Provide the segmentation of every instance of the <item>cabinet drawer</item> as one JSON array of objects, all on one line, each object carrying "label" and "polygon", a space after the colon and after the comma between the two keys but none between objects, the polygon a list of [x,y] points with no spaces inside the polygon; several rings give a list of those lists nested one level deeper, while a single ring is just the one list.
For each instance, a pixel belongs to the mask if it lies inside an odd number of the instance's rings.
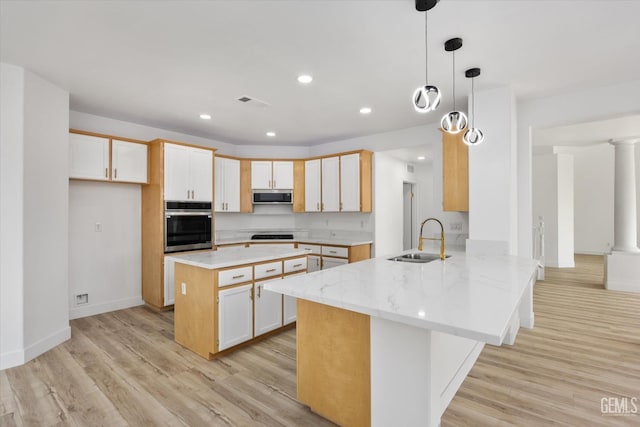
[{"label": "cabinet drawer", "polygon": [[346,247],[323,246],[322,246],[322,255],[337,257],[348,258],[348,248]]},{"label": "cabinet drawer", "polygon": [[307,257],[300,257],[302,258],[297,258],[284,261],[284,272],[287,273],[298,271],[302,271],[307,269]]},{"label": "cabinet drawer", "polygon": [[302,249],[308,251],[312,254],[321,254],[321,246],[319,245],[305,244],[301,243],[297,245],[299,249]]},{"label": "cabinet drawer", "polygon": [[221,287],[254,280],[253,279],[252,269],[251,265],[250,266],[237,268],[221,271],[218,274],[218,286]]},{"label": "cabinet drawer", "polygon": [[277,262],[255,265],[254,269],[254,275],[256,280],[270,277],[280,275],[282,274],[282,261],[277,261]]}]

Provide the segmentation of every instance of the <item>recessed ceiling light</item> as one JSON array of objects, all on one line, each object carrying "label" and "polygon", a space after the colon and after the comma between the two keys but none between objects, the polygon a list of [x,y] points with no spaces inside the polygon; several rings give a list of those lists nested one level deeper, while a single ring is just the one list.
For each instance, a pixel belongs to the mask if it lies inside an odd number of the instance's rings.
[{"label": "recessed ceiling light", "polygon": [[266,131],[266,136],[271,137],[275,137],[276,135],[276,133],[272,131],[268,131],[267,133]]},{"label": "recessed ceiling light", "polygon": [[312,76],[308,75],[299,75],[297,79],[299,83],[305,84],[309,84],[313,80]]},{"label": "recessed ceiling light", "polygon": [[425,160],[425,156],[418,156],[417,159],[420,160]]},{"label": "recessed ceiling light", "polygon": [[199,117],[204,120],[209,120],[211,119],[211,115],[207,114],[200,114],[200,116]]},{"label": "recessed ceiling light", "polygon": [[361,114],[365,114],[363,115],[369,114],[373,111],[372,110],[370,107],[364,107],[359,110]]}]

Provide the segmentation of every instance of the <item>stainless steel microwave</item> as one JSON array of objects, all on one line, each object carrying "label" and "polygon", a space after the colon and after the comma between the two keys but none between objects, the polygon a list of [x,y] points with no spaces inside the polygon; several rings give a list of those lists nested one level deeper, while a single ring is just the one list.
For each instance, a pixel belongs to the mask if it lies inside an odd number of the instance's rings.
[{"label": "stainless steel microwave", "polygon": [[252,198],[253,204],[292,204],[292,190],[253,190],[252,194]]}]

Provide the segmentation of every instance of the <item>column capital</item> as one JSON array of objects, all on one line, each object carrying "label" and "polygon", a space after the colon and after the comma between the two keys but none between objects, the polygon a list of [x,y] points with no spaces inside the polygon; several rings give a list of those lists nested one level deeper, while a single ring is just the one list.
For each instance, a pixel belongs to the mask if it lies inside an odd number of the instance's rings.
[{"label": "column capital", "polygon": [[640,142],[640,137],[633,137],[635,138],[617,139],[609,139],[608,143],[615,146],[622,145],[631,145]]}]

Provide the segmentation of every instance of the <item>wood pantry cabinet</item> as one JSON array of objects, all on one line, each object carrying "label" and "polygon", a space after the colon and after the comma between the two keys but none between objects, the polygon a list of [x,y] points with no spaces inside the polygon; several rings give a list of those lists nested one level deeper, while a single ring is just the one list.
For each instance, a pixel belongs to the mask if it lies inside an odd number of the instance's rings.
[{"label": "wood pantry cabinet", "polygon": [[251,189],[293,189],[293,161],[281,161],[261,160],[255,161],[251,161]]},{"label": "wood pantry cabinet", "polygon": [[294,189],[294,212],[372,212],[372,153],[363,149],[357,152],[319,158],[304,161],[304,173],[296,174],[296,181],[304,180],[304,186],[296,182]]},{"label": "wood pantry cabinet", "polygon": [[306,256],[289,257],[259,263],[247,264],[219,269],[208,269],[175,262],[175,298],[174,313],[175,339],[179,344],[210,360],[218,353],[280,328],[295,321],[295,308],[291,312],[291,306],[295,304],[295,299],[284,300],[284,295],[264,290],[265,283],[295,274],[306,273]]},{"label": "wood pantry cabinet", "polygon": [[[157,139],[149,143],[149,184],[142,187],[142,297],[146,304],[156,309],[162,309],[173,304],[173,294],[169,297],[171,286],[165,287],[165,281],[172,277],[171,265],[164,266],[164,202],[174,196],[182,195],[182,200],[195,200],[211,201],[213,191],[213,149],[191,147],[178,142]],[[173,172],[166,174],[165,165],[171,167]],[[168,195],[164,192],[166,188],[177,193]],[[175,177],[180,184],[166,182]],[[186,166],[195,169],[185,172]],[[164,161],[168,151],[170,160]]]},{"label": "wood pantry cabinet", "polygon": [[71,129],[69,135],[69,178],[76,179],[146,184],[148,180],[148,150],[146,142],[121,139],[107,135],[94,134]]},{"label": "wood pantry cabinet", "polygon": [[468,147],[462,140],[463,132],[453,135],[446,132],[442,132],[443,172],[443,211],[469,211]]}]

